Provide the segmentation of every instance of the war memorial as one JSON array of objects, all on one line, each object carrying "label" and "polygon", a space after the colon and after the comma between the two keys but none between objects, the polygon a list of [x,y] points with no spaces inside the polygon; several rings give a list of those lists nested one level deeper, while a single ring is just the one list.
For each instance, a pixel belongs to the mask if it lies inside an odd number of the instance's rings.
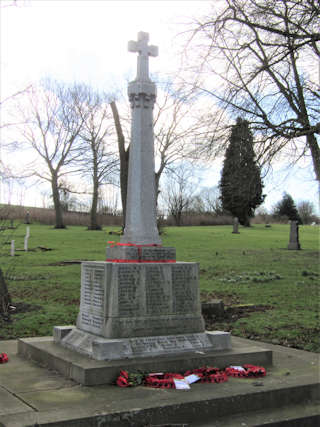
[{"label": "war memorial", "polygon": [[[129,51],[138,54],[137,77],[129,83],[128,94],[132,111],[132,133],[130,153],[126,220],[124,233],[119,243],[113,243],[106,248],[106,261],[83,262],[81,269],[81,299],[76,325],[58,325],[54,327],[53,336],[25,338],[5,343],[11,353],[18,352],[0,373],[0,401],[6,402],[6,408],[0,411],[0,424],[10,427],[43,425],[58,426],[76,425],[80,426],[203,426],[270,425],[315,426],[319,420],[317,401],[319,397],[319,382],[316,377],[316,358],[314,354],[234,337],[223,331],[206,331],[201,309],[198,280],[199,268],[198,263],[177,261],[175,248],[162,246],[156,223],[156,214],[152,112],[156,96],[156,86],[149,78],[149,57],[158,55],[157,47],[148,45],[149,35],[140,31],[137,41],[129,41]],[[245,364],[261,365],[267,369],[267,376],[261,381],[234,378],[224,384],[197,384],[188,392],[176,390],[157,390],[144,387],[122,389],[114,385],[120,370],[151,372],[182,372],[205,366],[224,367]]]}]

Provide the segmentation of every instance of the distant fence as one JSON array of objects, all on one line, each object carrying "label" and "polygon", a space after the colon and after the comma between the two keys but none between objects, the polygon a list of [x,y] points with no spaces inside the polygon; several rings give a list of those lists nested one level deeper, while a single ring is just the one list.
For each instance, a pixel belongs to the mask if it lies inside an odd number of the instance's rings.
[{"label": "distant fence", "polygon": [[[0,208],[0,220],[3,216],[3,219],[12,220],[23,222],[26,222],[27,216],[27,212],[29,212],[28,218],[31,223],[34,222],[47,225],[55,225],[55,211],[52,209],[7,205],[2,205]],[[90,220],[89,213],[83,212],[75,212],[71,211],[63,213],[63,218],[65,225],[74,225],[89,226]],[[122,216],[104,214],[97,216],[98,222],[101,226],[122,226]]]},{"label": "distant fence", "polygon": [[[27,216],[28,211],[30,223],[34,222],[47,225],[55,225],[55,211],[52,209],[29,207],[10,205],[0,205],[0,220],[10,220],[22,222],[26,222]],[[233,225],[233,216],[225,215],[216,216],[208,214],[195,214],[191,215],[182,215],[181,226],[208,226],[229,225]],[[70,225],[89,226],[90,222],[90,218],[89,213],[83,212],[63,212],[64,225]],[[102,226],[122,226],[122,215],[98,214],[98,223]],[[288,217],[279,218],[275,218],[270,215],[258,215],[251,219],[251,224],[282,223],[288,223]],[[176,226],[174,218],[170,216],[165,219],[161,218],[159,222],[160,226]],[[319,218],[314,222],[319,224]]]}]

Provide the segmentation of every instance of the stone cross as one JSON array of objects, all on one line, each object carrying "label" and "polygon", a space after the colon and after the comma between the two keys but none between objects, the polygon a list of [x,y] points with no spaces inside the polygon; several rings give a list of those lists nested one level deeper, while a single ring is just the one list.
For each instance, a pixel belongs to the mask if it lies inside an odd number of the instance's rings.
[{"label": "stone cross", "polygon": [[138,52],[139,54],[137,64],[137,75],[136,80],[145,81],[150,81],[149,76],[149,55],[154,57],[158,56],[158,47],[156,46],[148,45],[149,38],[149,34],[144,32],[138,32],[138,41],[128,41],[128,50],[131,52]]},{"label": "stone cross", "polygon": [[156,87],[149,77],[148,62],[149,56],[156,56],[159,49],[155,46],[148,46],[149,34],[142,32],[138,32],[138,41],[131,41],[128,45],[128,50],[132,52],[138,52],[137,78],[128,84],[128,93],[132,111],[131,137],[128,178],[126,213],[124,234],[121,239],[121,243],[129,243],[145,245],[160,245],[161,243],[157,227],[156,212],[155,167],[154,161],[153,108],[156,97]]}]

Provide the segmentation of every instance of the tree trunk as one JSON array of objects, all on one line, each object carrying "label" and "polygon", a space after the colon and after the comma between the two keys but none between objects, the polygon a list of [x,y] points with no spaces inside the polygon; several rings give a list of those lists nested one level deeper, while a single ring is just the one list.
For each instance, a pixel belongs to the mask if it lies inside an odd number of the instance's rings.
[{"label": "tree trunk", "polygon": [[313,165],[316,178],[320,186],[320,152],[317,140],[314,134],[310,134],[305,138],[307,138],[307,142],[311,153],[313,164]]},{"label": "tree trunk", "polygon": [[63,222],[63,218],[62,209],[60,201],[60,197],[59,193],[57,180],[55,176],[53,176],[52,181],[52,193],[54,205],[56,219],[55,217],[55,228],[60,229],[64,229],[65,227],[64,223]]},{"label": "tree trunk", "polygon": [[92,203],[90,213],[90,224],[88,228],[90,230],[101,230],[101,226],[98,224],[97,217],[98,194],[98,181],[96,176],[94,176],[93,190]]},{"label": "tree trunk", "polygon": [[129,161],[129,147],[125,150],[125,138],[123,133],[118,111],[116,104],[113,100],[110,104],[112,111],[118,139],[118,144],[120,164],[120,177],[121,197],[123,212],[123,229],[125,225],[126,206],[127,192],[128,171]]},{"label": "tree trunk", "polygon": [[9,306],[11,303],[11,299],[8,290],[6,282],[1,267],[0,269],[0,315],[7,317],[9,314]]},{"label": "tree trunk", "polygon": [[248,215],[246,214],[248,213],[244,213],[242,214],[244,215],[240,216],[239,221],[242,226],[246,227],[250,227],[251,223],[250,225],[250,219]]}]

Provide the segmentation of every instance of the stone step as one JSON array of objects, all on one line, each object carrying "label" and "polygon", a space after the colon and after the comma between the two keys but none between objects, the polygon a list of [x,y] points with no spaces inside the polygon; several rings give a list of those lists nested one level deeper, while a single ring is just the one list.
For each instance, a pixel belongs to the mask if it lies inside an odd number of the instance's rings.
[{"label": "stone step", "polygon": [[236,365],[251,364],[268,367],[272,365],[272,351],[270,350],[252,346],[250,347],[235,346],[230,350],[204,351],[195,351],[191,353],[171,354],[154,357],[104,361],[93,360],[84,355],[77,353],[54,342],[53,337],[38,337],[34,338],[24,338],[18,340],[18,354],[26,358],[34,360],[42,365],[59,372],[64,376],[84,385],[112,384],[119,374],[120,369],[127,369],[133,372],[137,371],[152,372],[183,372],[203,366],[214,366],[219,368],[223,368],[229,365]]},{"label": "stone step", "polygon": [[[122,388],[107,384],[94,386],[84,386],[64,377],[53,371],[42,367],[16,354],[16,344],[8,341],[2,343],[2,348],[9,356],[9,362],[0,366],[0,426],[13,427],[35,426],[62,427],[72,426],[83,427],[93,426],[106,427],[133,427],[185,425],[189,427],[234,427],[259,426],[300,427],[318,426],[320,412],[318,403],[320,399],[319,370],[319,358],[317,354],[233,337],[233,348],[244,354],[246,348],[266,348],[272,351],[273,365],[267,367],[267,375],[262,378],[247,379],[241,378],[230,378],[226,383],[212,384],[193,383],[189,391],[166,389],[155,389],[141,386],[132,388]],[[32,345],[39,351],[48,345],[48,338],[42,338],[42,345]],[[123,361],[122,368],[132,371],[131,361]],[[180,373],[185,362],[180,360]],[[88,366],[97,361],[88,360]],[[42,352],[44,366],[47,362]],[[151,366],[150,360],[144,368]],[[57,357],[56,364],[62,363]]]},{"label": "stone step", "polygon": [[269,427],[318,427],[320,424],[320,401],[315,402],[305,402],[294,405],[289,405],[286,407],[269,409],[246,414],[240,414],[213,419],[205,423],[193,424],[193,426],[198,427],[258,427],[262,426]]},{"label": "stone step", "polygon": [[[193,388],[198,388],[196,396],[183,391],[152,389],[159,397],[158,401],[146,399],[142,404],[139,399],[127,400],[126,391],[137,395],[144,391],[144,387],[123,390],[123,398],[116,402],[109,402],[107,393],[105,407],[100,403],[100,410],[83,411],[81,407],[35,413],[27,412],[19,414],[13,414],[0,419],[6,427],[40,426],[53,427],[66,427],[70,426],[85,427],[91,426],[98,427],[191,427],[256,427],[260,426],[279,427],[318,427],[320,418],[319,401],[315,400],[310,400],[315,393],[315,389],[312,385],[293,388],[284,387],[280,390],[272,389],[262,393],[257,389],[249,394],[244,386],[245,392],[239,391],[226,394],[226,390],[230,384],[224,383],[225,387],[221,384],[199,384]],[[50,394],[44,390],[42,393],[45,399],[50,398]],[[216,387],[216,395],[212,397],[212,391]],[[206,393],[211,387],[211,393]],[[166,395],[166,399],[162,398]]]}]

